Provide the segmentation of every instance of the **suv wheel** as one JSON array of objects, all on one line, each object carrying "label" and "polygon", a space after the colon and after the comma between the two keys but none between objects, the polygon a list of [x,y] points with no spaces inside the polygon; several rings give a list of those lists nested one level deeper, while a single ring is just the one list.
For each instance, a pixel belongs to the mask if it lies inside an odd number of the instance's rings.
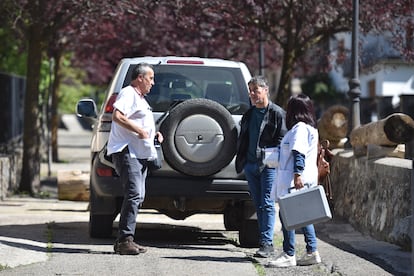
[{"label": "suv wheel", "polygon": [[89,225],[89,229],[90,237],[95,238],[108,238],[112,236],[112,228],[113,222],[112,215],[98,215],[90,213]]},{"label": "suv wheel", "polygon": [[99,197],[96,193],[93,187],[92,183],[90,183],[90,200],[89,198],[90,206],[89,229],[89,233],[90,237],[95,238],[108,238],[112,237],[113,226],[113,222],[116,216],[118,210],[115,207],[112,214],[110,213],[103,213],[98,210],[104,206],[116,206],[116,200],[111,198],[107,198]]},{"label": "suv wheel", "polygon": [[242,213],[242,209],[239,207],[233,206],[229,206],[225,208],[223,215],[223,219],[224,225],[226,230],[231,231],[241,230]]},{"label": "suv wheel", "polygon": [[184,174],[192,176],[208,176],[216,173],[229,164],[233,158],[236,152],[237,134],[237,129],[234,121],[230,113],[221,105],[216,102],[206,99],[190,99],[183,102],[174,107],[160,126],[160,130],[164,137],[164,141],[162,144],[165,160],[172,168]]},{"label": "suv wheel", "polygon": [[241,247],[249,248],[258,247],[259,245],[259,233],[258,224],[257,220],[249,219],[243,219],[241,227],[239,231],[239,242]]}]

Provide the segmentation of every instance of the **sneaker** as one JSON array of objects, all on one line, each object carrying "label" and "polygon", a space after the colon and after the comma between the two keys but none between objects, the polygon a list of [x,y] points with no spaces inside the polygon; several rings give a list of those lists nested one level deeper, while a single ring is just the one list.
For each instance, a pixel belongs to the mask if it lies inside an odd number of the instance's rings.
[{"label": "sneaker", "polygon": [[289,267],[296,266],[296,260],[295,255],[291,256],[290,256],[284,252],[281,254],[274,260],[269,261],[266,266],[271,267],[277,267],[279,268],[284,267]]},{"label": "sneaker", "polygon": [[122,241],[116,240],[114,245],[114,249],[115,253],[122,255],[136,255],[141,253],[145,253],[147,250],[146,248],[141,246],[137,244],[133,241],[133,237],[129,236]]},{"label": "sneaker", "polygon": [[321,263],[321,259],[319,254],[318,251],[317,251],[310,253],[306,253],[297,261],[297,265],[304,266],[316,264]]},{"label": "sneaker", "polygon": [[260,246],[259,250],[257,250],[254,256],[258,257],[267,258],[273,255],[274,253],[274,248],[272,244],[265,244]]}]

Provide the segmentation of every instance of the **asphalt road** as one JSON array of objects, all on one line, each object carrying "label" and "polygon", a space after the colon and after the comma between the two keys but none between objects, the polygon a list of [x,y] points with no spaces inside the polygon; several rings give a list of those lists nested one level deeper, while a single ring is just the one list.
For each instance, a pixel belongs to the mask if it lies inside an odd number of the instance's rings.
[{"label": "asphalt road", "polygon": [[[225,231],[221,215],[195,215],[183,221],[173,220],[152,210],[143,210],[138,216],[136,240],[148,248],[148,252],[137,256],[122,256],[114,254],[112,246],[115,238],[109,239],[91,239],[88,235],[88,202],[62,201],[56,198],[56,186],[44,185],[43,189],[50,195],[50,199],[12,197],[0,202],[0,275],[198,275],[370,275],[411,275],[411,253],[402,251],[397,247],[387,243],[376,241],[356,231],[348,224],[336,218],[332,221],[317,225],[318,248],[322,258],[322,263],[314,266],[279,269],[265,267],[268,260],[252,257],[257,248],[240,248],[237,242],[237,232]],[[51,164],[52,175],[59,170],[88,170],[90,132],[81,128],[73,116],[68,116],[63,119],[68,125],[68,129],[59,131],[59,156],[64,162]],[[276,254],[281,252],[281,237],[280,224],[277,222],[275,237]],[[304,250],[303,236],[297,233],[298,255]],[[48,170],[48,165],[42,164],[43,176]],[[114,223],[114,236],[117,227]]]},{"label": "asphalt road", "polygon": [[[87,203],[82,202],[60,201],[53,199],[38,199],[14,198],[1,202],[1,207],[4,212],[0,215],[0,264],[5,260],[9,260],[8,267],[0,272],[1,275],[154,275],[219,275],[223,273],[227,275],[258,275],[251,261],[242,250],[235,246],[233,241],[223,234],[223,224],[220,216],[208,215],[200,215],[181,222],[174,221],[152,210],[145,210],[140,213],[138,226],[135,239],[148,248],[148,252],[137,256],[121,256],[113,253],[113,239],[93,239],[88,236],[88,218]],[[116,223],[114,224],[114,237],[116,230]]]}]

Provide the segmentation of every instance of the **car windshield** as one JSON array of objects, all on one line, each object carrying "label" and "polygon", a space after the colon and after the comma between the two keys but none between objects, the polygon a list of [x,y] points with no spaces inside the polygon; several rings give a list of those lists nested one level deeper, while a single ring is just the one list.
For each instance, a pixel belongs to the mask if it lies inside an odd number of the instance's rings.
[{"label": "car windshield", "polygon": [[[243,114],[249,108],[250,104],[247,88],[241,72],[238,68],[174,65],[154,65],[155,77],[155,84],[148,95],[146,97],[154,112],[165,112],[174,102],[197,98],[204,98],[216,101],[229,110],[231,114]],[[132,69],[135,65],[131,65],[128,71],[123,87],[127,86],[130,82]]]}]

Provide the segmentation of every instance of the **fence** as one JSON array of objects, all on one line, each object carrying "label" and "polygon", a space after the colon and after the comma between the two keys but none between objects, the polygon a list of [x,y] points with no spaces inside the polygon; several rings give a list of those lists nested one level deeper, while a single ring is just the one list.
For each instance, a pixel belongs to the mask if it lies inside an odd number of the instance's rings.
[{"label": "fence", "polygon": [[9,191],[16,189],[19,182],[20,172],[20,166],[22,154],[22,138],[24,122],[24,99],[26,84],[25,78],[18,76],[2,73],[0,73],[0,123],[1,127],[0,136],[0,199],[4,198]]}]

